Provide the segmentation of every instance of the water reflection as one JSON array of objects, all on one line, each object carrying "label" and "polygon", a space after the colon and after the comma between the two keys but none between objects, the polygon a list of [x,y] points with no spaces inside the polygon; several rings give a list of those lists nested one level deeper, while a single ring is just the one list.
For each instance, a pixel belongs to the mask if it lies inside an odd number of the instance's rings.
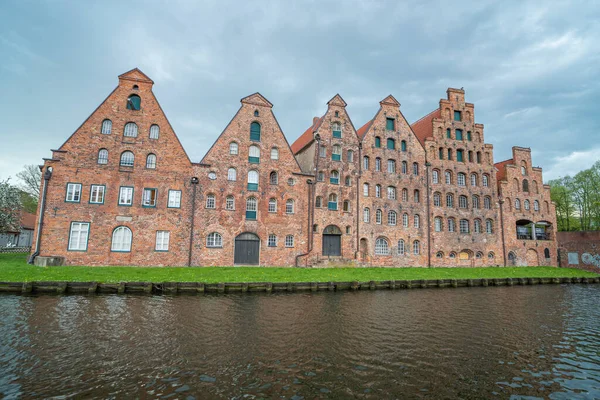
[{"label": "water reflection", "polygon": [[600,398],[600,335],[599,286],[552,286],[326,293],[183,296],[0,296],[0,394],[9,397],[35,397],[68,396],[92,398],[152,397],[161,398],[250,398],[270,397],[295,398],[383,398],[480,397]]}]

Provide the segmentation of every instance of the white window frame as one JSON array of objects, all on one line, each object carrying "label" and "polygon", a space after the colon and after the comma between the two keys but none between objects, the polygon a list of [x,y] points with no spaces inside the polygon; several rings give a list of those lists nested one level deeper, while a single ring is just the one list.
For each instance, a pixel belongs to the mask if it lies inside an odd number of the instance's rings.
[{"label": "white window frame", "polygon": [[273,234],[269,234],[268,239],[268,247],[277,247],[277,235]]},{"label": "white window frame", "polygon": [[294,214],[294,209],[295,203],[293,199],[288,199],[286,202],[286,214]]},{"label": "white window frame", "polygon": [[89,235],[90,223],[84,222],[71,222],[69,233],[68,250],[71,251],[87,251]]},{"label": "white window frame", "polygon": [[232,155],[238,155],[239,153],[239,146],[237,142],[230,142],[229,147],[229,154]]},{"label": "white window frame", "polygon": [[168,231],[156,231],[156,236],[155,251],[167,252],[169,249],[170,232]]},{"label": "white window frame", "polygon": [[[103,148],[99,150],[98,155],[97,163],[101,165],[105,165],[108,164],[108,159],[109,153],[107,149]],[[106,155],[104,158],[104,154]]]},{"label": "white window frame", "polygon": [[168,203],[167,208],[181,208],[181,203],[182,191],[180,190],[169,190],[168,195]]},{"label": "white window frame", "polygon": [[228,195],[226,198],[226,210],[235,210],[235,197],[232,195]]},{"label": "white window frame", "polygon": [[78,183],[68,183],[67,186],[66,190],[65,201],[68,202],[79,203],[81,200],[82,188],[82,184]]},{"label": "white window frame", "polygon": [[[156,188],[144,188],[143,191],[142,202],[142,206],[145,207],[157,207],[158,191]],[[152,204],[152,198],[151,194],[154,193],[154,201]]]},{"label": "white window frame", "polygon": [[386,256],[390,254],[389,243],[386,238],[380,237],[376,239],[375,248],[375,255],[384,256]]},{"label": "white window frame", "polygon": [[101,133],[103,134],[107,134],[107,135],[112,133],[112,121],[109,119],[104,119],[101,126]]},{"label": "white window frame", "polygon": [[277,212],[277,199],[273,198],[270,198],[268,204],[268,211],[269,213],[273,213]]},{"label": "white window frame", "polygon": [[228,169],[227,178],[228,181],[236,181],[237,179],[237,170],[234,168],[232,167]]},{"label": "white window frame", "polygon": [[216,232],[212,232],[207,236],[206,247],[209,248],[222,248],[223,246],[223,240],[222,235]]},{"label": "white window frame", "polygon": [[272,150],[271,151],[270,154],[271,160],[277,160],[279,159],[279,155],[278,148],[274,147],[270,149]]},{"label": "white window frame", "polygon": [[131,229],[125,226],[120,226],[114,229],[112,234],[111,247],[111,252],[130,252],[132,244],[132,233]]},{"label": "white window frame", "polygon": [[138,135],[138,125],[133,122],[128,122],[124,127],[124,137],[137,137]]},{"label": "white window frame", "polygon": [[[118,205],[125,206],[131,206],[133,205],[133,201],[134,187],[128,186],[121,186],[119,192],[119,196]],[[121,200],[125,199],[125,201],[124,202]]]},{"label": "white window frame", "polygon": [[205,208],[210,209],[215,209],[216,207],[216,196],[213,194],[208,194],[206,198],[205,207]]},{"label": "white window frame", "polygon": [[151,139],[159,139],[160,131],[160,129],[158,125],[157,124],[153,124],[150,126],[149,137]]},{"label": "white window frame", "polygon": [[[103,185],[91,185],[90,192],[90,201],[89,199],[90,204],[104,204],[105,196],[105,186]],[[98,198],[101,197],[101,199]]]},{"label": "white window frame", "polygon": [[285,242],[285,247],[288,248],[293,248],[294,246],[294,236],[292,235],[286,235]]}]

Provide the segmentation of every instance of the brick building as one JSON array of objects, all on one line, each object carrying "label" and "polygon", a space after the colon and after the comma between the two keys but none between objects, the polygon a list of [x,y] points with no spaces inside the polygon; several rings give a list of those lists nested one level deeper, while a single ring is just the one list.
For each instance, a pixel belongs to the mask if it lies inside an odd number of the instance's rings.
[{"label": "brick building", "polygon": [[179,266],[242,265],[285,266],[335,263],[382,266],[556,265],[555,213],[548,186],[543,185],[541,169],[532,167],[530,149],[513,148],[513,159],[493,164],[493,146],[484,142],[483,125],[475,123],[473,104],[465,103],[464,90],[450,89],[436,110],[410,125],[400,110],[400,103],[391,95],[382,100],[374,117],[357,130],[346,110],[347,104],[339,94],[329,100],[325,114],[314,118],[310,127],[290,146],[274,114],[272,104],[258,92],[241,99],[241,107],[200,162],[191,162],[152,92],[152,80],[136,68],[120,76],[118,86],[43,165],[42,196],[38,212],[42,222],[38,243],[33,243],[33,257],[62,257],[68,265],[166,265]]}]

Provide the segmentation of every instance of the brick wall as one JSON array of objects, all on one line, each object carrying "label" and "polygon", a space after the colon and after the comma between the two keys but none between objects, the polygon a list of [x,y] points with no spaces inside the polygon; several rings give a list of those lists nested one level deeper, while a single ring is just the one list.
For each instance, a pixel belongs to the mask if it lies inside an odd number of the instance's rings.
[{"label": "brick wall", "polygon": [[597,273],[600,273],[600,231],[586,231],[582,232],[557,232],[557,236],[559,260],[559,265],[563,267],[578,268]]}]

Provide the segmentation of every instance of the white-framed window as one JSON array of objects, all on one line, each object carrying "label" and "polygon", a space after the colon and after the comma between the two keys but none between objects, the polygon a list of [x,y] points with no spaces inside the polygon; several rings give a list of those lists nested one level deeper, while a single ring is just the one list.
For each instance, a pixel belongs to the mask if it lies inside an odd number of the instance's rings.
[{"label": "white-framed window", "polygon": [[102,204],[104,203],[105,191],[105,186],[103,185],[91,185],[90,196],[90,203],[95,204]]},{"label": "white-framed window", "polygon": [[322,196],[317,196],[315,202],[315,207],[317,208],[321,208],[323,203],[323,199]]},{"label": "white-framed window", "polygon": [[403,190],[402,188],[402,201],[407,202],[408,200],[408,191],[405,187]]},{"label": "white-framed window", "polygon": [[112,121],[108,119],[105,119],[102,123],[101,129],[101,133],[104,134],[111,134],[112,130]]},{"label": "white-framed window", "polygon": [[142,206],[145,207],[154,207],[156,206],[157,198],[157,189],[153,188],[144,188],[142,200]]},{"label": "white-framed window", "polygon": [[489,220],[486,220],[486,231],[488,234],[492,234],[493,232],[493,223],[491,219],[487,219]]},{"label": "white-framed window", "polygon": [[437,207],[441,207],[441,194],[437,192],[433,194],[433,205]]},{"label": "white-framed window", "polygon": [[364,208],[363,213],[363,222],[365,223],[369,223],[370,221],[370,209],[368,208]]},{"label": "white-framed window", "polygon": [[387,189],[387,195],[388,199],[396,200],[396,188],[392,186],[388,186]]},{"label": "white-framed window", "polygon": [[68,247],[68,251],[87,251],[87,246],[89,234],[89,230],[90,224],[85,222],[72,222],[70,227]]},{"label": "white-framed window", "polygon": [[294,236],[292,235],[287,235],[285,239],[285,247],[291,248],[289,247],[294,247]]},{"label": "white-framed window", "polygon": [[81,191],[82,185],[78,183],[68,183],[67,186],[65,201],[68,202],[80,202],[81,198]]},{"label": "white-framed window", "polygon": [[272,171],[269,175],[269,183],[273,185],[277,185],[278,183],[278,174],[276,171]]},{"label": "white-framed window", "polygon": [[234,168],[229,168],[228,171],[227,177],[228,181],[236,181],[237,179],[237,170]]},{"label": "white-framed window", "polygon": [[534,202],[534,211],[539,211],[539,203],[536,199]]},{"label": "white-framed window", "polygon": [[180,208],[181,206],[181,200],[182,192],[179,190],[169,190],[168,195],[168,208]]},{"label": "white-framed window", "polygon": [[222,237],[219,233],[215,232],[211,232],[207,237],[207,247],[212,248],[219,248],[223,247],[223,241]]},{"label": "white-framed window", "polygon": [[418,176],[419,174],[419,167],[418,163],[413,163],[413,175]]},{"label": "white-framed window", "polygon": [[491,198],[488,196],[487,195],[484,199],[484,208],[487,209],[491,209]]},{"label": "white-framed window", "polygon": [[419,190],[414,190],[414,201],[415,203],[419,203],[420,201],[420,194]]},{"label": "white-framed window", "polygon": [[454,199],[452,194],[450,193],[449,192],[446,196],[446,206],[449,207],[453,207],[453,199]]},{"label": "white-framed window", "polygon": [[354,153],[353,150],[348,150],[347,153],[347,162],[353,162],[353,157]]},{"label": "white-framed window", "polygon": [[156,169],[157,161],[156,155],[154,154],[148,154],[146,164],[146,168],[151,169]]},{"label": "white-framed window", "polygon": [[229,194],[226,198],[226,210],[235,210],[235,200],[234,196],[230,195]]},{"label": "white-framed window", "polygon": [[257,163],[261,162],[260,161],[260,149],[258,146],[252,145],[249,148],[249,161]]},{"label": "white-framed window", "polygon": [[415,214],[413,219],[414,225],[415,228],[419,228],[420,226],[420,216],[417,214]]},{"label": "white-framed window", "polygon": [[234,142],[231,142],[229,145],[229,154],[232,155],[238,155],[239,148],[238,143]]},{"label": "white-framed window", "polygon": [[484,187],[488,187],[489,185],[489,178],[487,174],[484,174],[482,178],[482,184]]},{"label": "white-framed window", "polygon": [[475,195],[473,195],[472,198],[472,208],[475,209],[479,209],[480,207],[480,201],[479,196]]},{"label": "white-framed window", "polygon": [[363,159],[363,168],[364,170],[368,170],[369,168],[369,158],[368,156],[364,156]]},{"label": "white-framed window", "polygon": [[413,243],[413,254],[415,255],[419,255],[420,253],[420,242],[417,240],[416,239]]},{"label": "white-framed window", "polygon": [[388,159],[387,164],[387,172],[390,173],[396,173],[396,161],[392,159]]},{"label": "white-framed window", "polygon": [[124,128],[124,136],[127,137],[137,137],[138,133],[138,127],[135,123],[131,122],[130,122],[126,124]]},{"label": "white-framed window", "polygon": [[449,218],[448,221],[448,232],[455,232],[456,230],[455,222],[454,218]]},{"label": "white-framed window", "polygon": [[325,158],[327,154],[327,151],[325,146],[321,145],[320,147],[319,145],[319,155],[321,158]]},{"label": "white-framed window", "polygon": [[466,186],[466,177],[464,173],[458,173],[457,178],[457,180],[458,186]]},{"label": "white-framed window", "polygon": [[521,206],[520,200],[519,199],[515,199],[515,208],[516,210],[520,210]]},{"label": "white-framed window", "polygon": [[464,209],[468,208],[468,204],[467,197],[463,195],[462,195],[460,196],[459,197],[459,208],[463,208]]},{"label": "white-framed window", "polygon": [[268,239],[268,247],[277,247],[277,236],[274,234],[269,234]]},{"label": "white-framed window", "polygon": [[406,161],[402,161],[402,174],[407,174],[408,172],[408,165]]},{"label": "white-framed window", "polygon": [[474,233],[481,233],[481,221],[479,219],[475,219],[474,222]]},{"label": "white-framed window", "polygon": [[286,202],[286,214],[293,214],[294,212],[294,200],[292,199],[288,199]]},{"label": "white-framed window", "polygon": [[404,228],[408,228],[409,226],[409,217],[407,213],[404,213],[402,219]]},{"label": "white-framed window", "polygon": [[156,241],[155,250],[158,251],[167,251],[169,250],[169,246],[170,232],[168,231],[157,231],[156,234]]},{"label": "white-framed window", "polygon": [[206,208],[211,209],[217,208],[216,207],[216,199],[214,194],[208,194],[206,198]]},{"label": "white-framed window", "polygon": [[404,255],[405,253],[405,241],[402,239],[401,239],[398,241],[397,248],[398,255]]},{"label": "white-framed window", "polygon": [[434,228],[435,232],[441,232],[442,230],[443,225],[442,222],[442,218],[440,217],[435,217],[434,222]]},{"label": "white-framed window", "polygon": [[447,184],[451,184],[452,182],[452,173],[449,171],[445,171],[444,176],[445,174],[445,183]]},{"label": "white-framed window", "polygon": [[469,221],[465,219],[462,219],[459,221],[459,225],[460,233],[464,234],[469,233]]},{"label": "white-framed window", "polygon": [[120,187],[118,205],[122,205],[131,206],[133,202],[133,192],[134,188],[132,187]]},{"label": "white-framed window", "polygon": [[134,165],[134,156],[133,152],[129,151],[126,151],[121,154],[120,162],[120,166],[131,167],[135,166]]},{"label": "white-framed window", "polygon": [[375,250],[375,255],[389,255],[389,244],[387,240],[387,239],[381,237],[376,239]]},{"label": "white-framed window", "polygon": [[375,160],[375,171],[381,171],[381,158],[377,157]]},{"label": "white-framed window", "polygon": [[129,227],[123,226],[119,226],[113,231],[112,238],[111,247],[111,251],[116,252],[130,252],[132,243],[132,232]]},{"label": "white-framed window", "polygon": [[277,200],[274,198],[270,198],[268,204],[268,212],[273,213],[275,213],[277,210]]},{"label": "white-framed window", "polygon": [[150,128],[149,137],[151,139],[157,139],[159,138],[160,130],[159,126],[157,124],[153,124]]},{"label": "white-framed window", "polygon": [[258,189],[259,179],[259,175],[258,171],[254,170],[249,170],[251,171],[248,171],[247,181],[248,185],[248,190],[255,191],[259,190]]},{"label": "white-framed window", "polygon": [[377,209],[376,212],[376,221],[375,219],[376,224],[381,224],[382,222],[382,214],[383,214],[381,209]]},{"label": "white-framed window", "polygon": [[471,176],[471,186],[475,187],[476,185],[477,187],[477,180],[478,182],[477,175],[476,173],[472,173]]},{"label": "white-framed window", "polygon": [[527,200],[524,200],[524,209],[526,210],[530,210],[530,204],[529,200],[525,199]]},{"label": "white-framed window", "polygon": [[337,144],[332,147],[332,160],[335,161],[341,161],[342,149],[340,145]]},{"label": "white-framed window", "polygon": [[439,171],[437,170],[433,170],[432,173],[432,183],[437,184],[439,183]]},{"label": "white-framed window", "polygon": [[375,186],[375,197],[377,198],[381,198],[381,185],[377,184]]},{"label": "white-framed window", "polygon": [[99,164],[107,164],[108,162],[108,150],[106,149],[100,149],[98,153],[98,157],[97,162]]},{"label": "white-framed window", "polygon": [[368,183],[364,183],[363,186],[363,195],[364,197],[368,197],[369,195],[369,185]]},{"label": "white-framed window", "polygon": [[397,215],[395,211],[389,211],[388,214],[388,225],[390,225],[395,226],[397,223]]},{"label": "white-framed window", "polygon": [[279,158],[279,153],[278,148],[274,147],[270,149],[272,150],[271,151],[270,155],[272,160],[278,160]]}]

